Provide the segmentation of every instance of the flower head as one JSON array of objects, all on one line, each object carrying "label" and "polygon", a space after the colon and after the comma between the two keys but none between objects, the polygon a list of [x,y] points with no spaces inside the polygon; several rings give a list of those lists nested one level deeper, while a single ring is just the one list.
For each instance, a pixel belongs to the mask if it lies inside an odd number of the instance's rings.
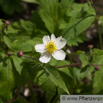
[{"label": "flower head", "polygon": [[63,38],[61,37],[63,36],[61,36],[57,38],[56,38],[54,34],[51,34],[51,40],[49,36],[44,36],[43,39],[43,44],[39,44],[35,45],[35,49],[36,51],[41,53],[41,55],[39,59],[41,62],[45,63],[49,62],[52,56],[56,59],[59,60],[64,60],[66,55],[64,51],[60,49],[62,49],[66,44],[66,40]]}]

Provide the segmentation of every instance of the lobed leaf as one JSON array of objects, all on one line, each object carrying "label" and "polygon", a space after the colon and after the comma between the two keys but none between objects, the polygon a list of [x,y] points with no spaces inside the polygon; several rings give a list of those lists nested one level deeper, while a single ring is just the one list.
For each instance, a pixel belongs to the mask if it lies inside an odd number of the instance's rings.
[{"label": "lobed leaf", "polygon": [[99,18],[102,24],[103,27],[103,16],[100,16]]},{"label": "lobed leaf", "polygon": [[0,96],[4,102],[5,101],[6,101],[12,98],[12,89],[13,89],[15,84],[14,83],[14,75],[11,61],[9,59],[5,58],[3,59],[1,59],[0,62],[0,89],[1,93],[0,91]]},{"label": "lobed leaf", "polygon": [[12,47],[11,46],[11,42],[8,37],[4,35],[3,38],[4,41],[7,46],[11,49]]},{"label": "lobed leaf", "polygon": [[76,37],[77,36],[89,27],[94,20],[96,18],[92,15],[89,16],[87,16],[75,19],[71,19],[71,21],[66,25],[64,26],[67,28],[62,27],[64,24],[63,25],[62,23],[60,28],[61,28],[65,29],[62,31],[62,36],[63,34],[66,39],[68,43],[69,41],[69,37]]},{"label": "lobed leaf", "polygon": [[44,71],[49,78],[50,78],[53,83],[61,88],[66,92],[69,94],[70,94],[63,80],[58,71],[55,67],[48,65],[46,65],[43,67]]},{"label": "lobed leaf", "polygon": [[11,56],[15,67],[19,74],[21,74],[22,70],[23,67],[21,66],[22,60],[16,56]]},{"label": "lobed leaf", "polygon": [[[99,66],[99,71],[95,71],[93,80],[93,84],[94,92],[97,93],[101,90],[102,90],[103,86],[103,74],[102,76],[103,72],[103,66]],[[98,49],[93,49],[93,54],[94,52],[93,59],[93,64],[103,64],[103,51]]]},{"label": "lobed leaf", "polygon": [[56,85],[54,84],[53,83],[47,76],[43,71],[41,71],[38,73],[38,77],[39,81],[38,82],[40,86],[42,89],[42,90],[46,91],[45,94],[45,98],[46,96],[47,103],[50,103],[51,99],[52,99],[56,92]]},{"label": "lobed leaf", "polygon": [[54,33],[55,33],[55,31],[57,28],[58,14],[58,0],[51,0],[53,1],[49,0],[41,0],[40,3],[40,9],[39,13],[41,17],[44,22],[47,29],[48,29],[51,34]]}]

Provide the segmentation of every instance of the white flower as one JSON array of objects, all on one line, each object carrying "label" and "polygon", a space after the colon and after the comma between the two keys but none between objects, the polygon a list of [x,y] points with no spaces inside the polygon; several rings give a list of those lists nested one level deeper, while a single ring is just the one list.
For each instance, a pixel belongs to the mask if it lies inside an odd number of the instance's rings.
[{"label": "white flower", "polygon": [[49,36],[44,36],[43,39],[43,44],[39,44],[35,45],[35,48],[36,52],[40,52],[41,54],[40,58],[38,59],[42,62],[45,63],[49,62],[52,56],[56,59],[59,60],[64,60],[66,55],[66,53],[62,50],[61,49],[66,45],[66,41],[63,37],[62,39],[62,36],[61,36],[57,38],[56,38],[54,34],[51,34],[51,41]]}]

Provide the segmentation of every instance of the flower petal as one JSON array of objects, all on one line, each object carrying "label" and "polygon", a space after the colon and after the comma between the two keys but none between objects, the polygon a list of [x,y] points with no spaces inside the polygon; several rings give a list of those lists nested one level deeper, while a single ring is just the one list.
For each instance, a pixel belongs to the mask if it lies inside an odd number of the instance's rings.
[{"label": "flower petal", "polygon": [[55,59],[60,60],[64,60],[66,55],[66,53],[62,50],[58,50],[60,51],[54,51],[54,53],[52,55]]},{"label": "flower petal", "polygon": [[48,36],[44,36],[43,39],[43,43],[46,44],[48,44],[46,43],[50,41],[50,37]]},{"label": "flower petal", "polygon": [[44,53],[46,50],[45,49],[45,45],[43,44],[38,44],[34,46],[36,47],[35,48],[36,52]]},{"label": "flower petal", "polygon": [[41,54],[41,55],[39,59],[42,63],[46,63],[50,61],[52,55],[48,53],[45,53]]},{"label": "flower petal", "polygon": [[66,40],[63,38],[61,37],[59,37],[55,40],[56,44],[56,45],[58,48],[59,49],[63,48],[66,44]]},{"label": "flower petal", "polygon": [[51,40],[54,41],[55,41],[56,38],[54,34],[51,34]]}]

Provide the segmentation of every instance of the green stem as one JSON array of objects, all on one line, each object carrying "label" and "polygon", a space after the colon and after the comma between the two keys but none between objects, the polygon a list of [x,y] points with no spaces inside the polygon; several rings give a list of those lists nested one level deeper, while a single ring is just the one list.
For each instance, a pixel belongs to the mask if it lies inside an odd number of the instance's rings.
[{"label": "green stem", "polygon": [[0,44],[3,50],[5,50],[4,46],[2,44],[2,32],[0,35]]},{"label": "green stem", "polygon": [[100,45],[100,49],[102,49],[102,36],[101,35],[99,26],[98,22],[98,18],[96,18],[96,22],[97,26],[98,34]]},{"label": "green stem", "polygon": [[2,44],[1,40],[0,39],[0,44],[3,50],[5,50],[5,49]]},{"label": "green stem", "polygon": [[71,54],[68,54],[69,60],[70,60],[70,64],[74,63],[73,62],[72,59]]},{"label": "green stem", "polygon": [[39,61],[37,58],[28,56],[26,55],[22,55],[25,57],[30,58],[34,60],[34,59],[38,61]]}]

